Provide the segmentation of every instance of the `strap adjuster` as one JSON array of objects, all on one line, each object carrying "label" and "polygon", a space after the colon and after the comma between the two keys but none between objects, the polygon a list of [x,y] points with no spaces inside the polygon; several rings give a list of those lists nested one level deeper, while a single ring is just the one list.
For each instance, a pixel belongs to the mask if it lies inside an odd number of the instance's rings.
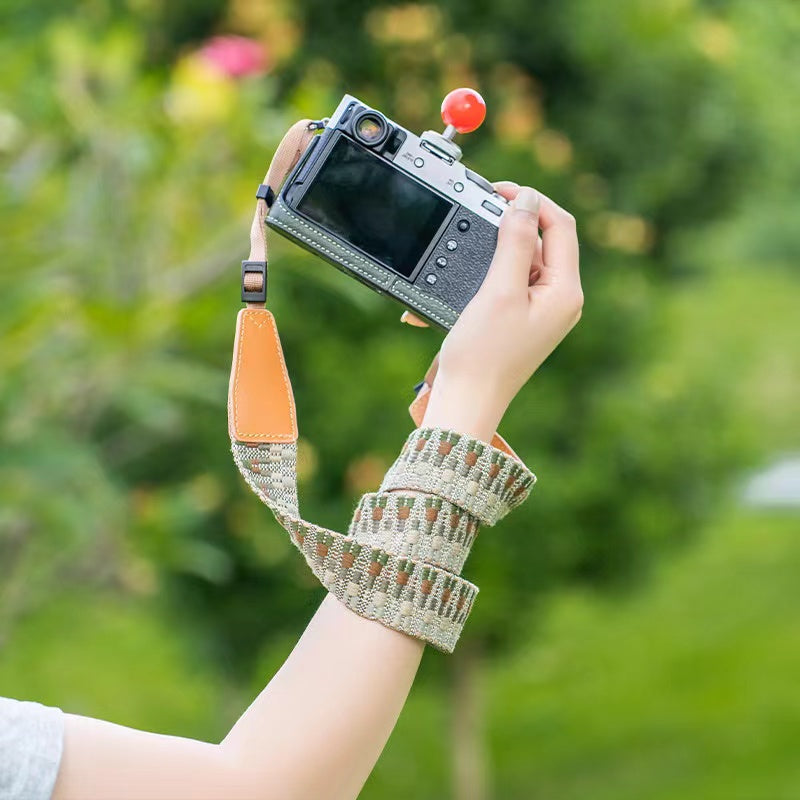
[{"label": "strap adjuster", "polygon": [[256,198],[264,200],[268,208],[271,208],[275,198],[274,192],[270,186],[266,184],[260,184],[256,193]]},{"label": "strap adjuster", "polygon": [[242,260],[241,287],[241,298],[242,302],[266,302],[267,292],[267,261],[252,261]]}]

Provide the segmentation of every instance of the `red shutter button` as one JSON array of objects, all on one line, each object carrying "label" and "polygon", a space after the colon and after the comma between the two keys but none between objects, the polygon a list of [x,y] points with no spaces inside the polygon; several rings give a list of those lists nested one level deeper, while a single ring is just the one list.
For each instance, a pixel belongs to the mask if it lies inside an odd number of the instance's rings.
[{"label": "red shutter button", "polygon": [[486,114],[486,105],[481,95],[475,90],[468,88],[458,88],[448,93],[442,102],[441,111],[442,119],[447,126],[451,126],[459,133],[468,133],[477,129],[484,121]]}]

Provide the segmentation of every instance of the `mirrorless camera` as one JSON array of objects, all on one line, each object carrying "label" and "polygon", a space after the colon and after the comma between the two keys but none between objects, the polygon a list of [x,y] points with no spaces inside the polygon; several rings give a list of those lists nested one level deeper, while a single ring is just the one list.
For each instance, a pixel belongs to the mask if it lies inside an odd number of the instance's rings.
[{"label": "mirrorless camera", "polygon": [[350,95],[345,95],[319,135],[314,137],[273,203],[266,222],[272,228],[382,294],[390,295],[426,321],[448,330],[481,285],[494,253],[500,220],[507,204],[486,179],[465,167],[452,136],[477,128],[486,112],[479,94],[463,88],[450,93],[443,104],[444,132],[427,131],[419,137]]}]

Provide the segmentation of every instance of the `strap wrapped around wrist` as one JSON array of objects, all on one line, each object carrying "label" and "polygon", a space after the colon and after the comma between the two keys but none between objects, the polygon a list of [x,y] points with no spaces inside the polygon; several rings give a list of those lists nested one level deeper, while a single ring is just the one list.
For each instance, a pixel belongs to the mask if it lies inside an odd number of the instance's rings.
[{"label": "strap wrapped around wrist", "polygon": [[484,524],[493,525],[526,499],[537,477],[518,459],[490,444],[467,435],[438,427],[419,427],[410,433],[398,457],[386,474],[379,488],[380,492],[407,489],[418,490],[441,497],[471,514]]},{"label": "strap wrapped around wrist", "polygon": [[[246,481],[288,532],[293,543],[303,554],[313,573],[328,590],[356,613],[423,640],[445,652],[452,652],[478,593],[478,587],[455,574],[418,558],[411,558],[370,541],[363,530],[360,537],[340,533],[306,521],[300,517],[297,505],[296,443],[250,443],[233,440],[232,445],[234,460]],[[396,521],[387,517],[387,525],[392,526]]]},{"label": "strap wrapped around wrist", "polygon": [[391,552],[422,561],[459,575],[479,528],[477,518],[450,502],[434,495],[410,494],[397,492],[363,494],[354,513],[349,532],[357,542],[382,547]]},{"label": "strap wrapped around wrist", "polygon": [[[493,523],[526,497],[534,478],[519,460],[491,445],[451,431],[428,428],[414,429],[406,441],[398,459],[388,472],[379,492],[363,497],[347,535],[308,522],[300,516],[297,497],[296,441],[297,429],[294,401],[273,316],[266,309],[248,308],[239,314],[229,394],[229,429],[234,459],[245,479],[286,530],[321,583],[356,613],[421,639],[443,651],[452,653],[479,589],[458,575],[482,519]],[[427,492],[414,498],[410,491],[393,492],[393,488]]]}]

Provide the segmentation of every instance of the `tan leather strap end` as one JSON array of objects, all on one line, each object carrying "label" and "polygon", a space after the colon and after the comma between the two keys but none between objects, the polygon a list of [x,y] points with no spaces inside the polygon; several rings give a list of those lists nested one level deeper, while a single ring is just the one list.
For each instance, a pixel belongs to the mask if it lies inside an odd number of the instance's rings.
[{"label": "tan leather strap end", "polygon": [[296,442],[298,434],[294,399],[274,318],[271,312],[263,308],[245,308],[238,313],[228,400],[229,433],[232,439],[242,442],[262,443]]},{"label": "tan leather strap end", "polygon": [[[421,426],[428,403],[431,389],[438,369],[438,361],[439,355],[438,351],[425,375],[422,386],[418,392],[416,397],[409,406],[409,414],[417,427]],[[492,446],[496,447],[521,462],[519,457],[508,444],[499,434],[495,433],[491,442]]]}]

